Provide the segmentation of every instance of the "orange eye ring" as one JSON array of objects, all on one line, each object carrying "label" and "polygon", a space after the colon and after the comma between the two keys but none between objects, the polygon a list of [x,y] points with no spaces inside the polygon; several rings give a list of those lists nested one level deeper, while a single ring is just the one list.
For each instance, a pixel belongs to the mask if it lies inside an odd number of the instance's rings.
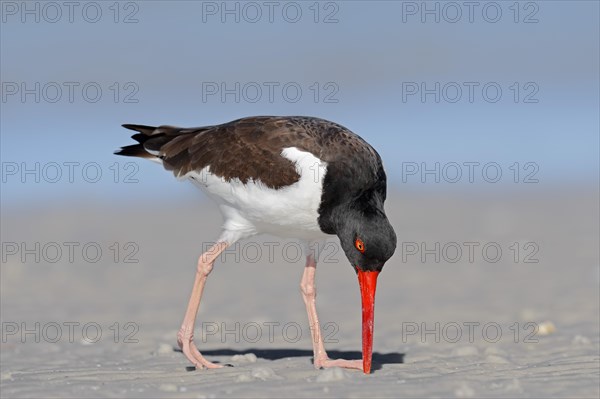
[{"label": "orange eye ring", "polygon": [[365,245],[363,241],[360,238],[356,238],[355,242],[355,246],[358,251],[362,253],[366,252],[365,251]]}]

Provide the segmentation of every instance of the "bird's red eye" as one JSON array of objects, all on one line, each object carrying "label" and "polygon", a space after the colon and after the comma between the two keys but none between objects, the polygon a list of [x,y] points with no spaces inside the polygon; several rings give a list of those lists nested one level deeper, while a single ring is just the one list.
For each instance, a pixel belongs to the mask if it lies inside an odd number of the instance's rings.
[{"label": "bird's red eye", "polygon": [[362,240],[358,238],[356,238],[355,242],[355,246],[358,251],[362,253],[366,252],[365,251],[365,246]]}]

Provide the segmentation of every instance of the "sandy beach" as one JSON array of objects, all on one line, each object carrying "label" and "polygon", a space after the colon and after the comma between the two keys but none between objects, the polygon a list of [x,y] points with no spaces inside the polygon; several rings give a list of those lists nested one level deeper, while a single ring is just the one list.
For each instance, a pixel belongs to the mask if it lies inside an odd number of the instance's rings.
[{"label": "sandy beach", "polygon": [[[27,205],[2,208],[1,310],[2,314],[1,393],[3,398],[60,397],[301,397],[598,397],[600,379],[599,333],[598,194],[581,188],[544,189],[536,188],[502,193],[393,190],[386,207],[400,239],[396,253],[384,269],[377,294],[375,318],[374,371],[369,375],[343,369],[314,370],[310,333],[299,289],[303,265],[295,241],[265,237],[242,242],[218,261],[207,285],[197,322],[196,342],[208,359],[235,366],[216,370],[192,370],[174,344],[193,279],[196,256],[217,235],[220,219],[215,207],[198,193],[197,201],[177,199],[160,202],[109,204],[89,200],[30,209]],[[317,272],[318,306],[327,347],[331,357],[360,357],[360,299],[355,275],[333,238],[325,249]]]}]

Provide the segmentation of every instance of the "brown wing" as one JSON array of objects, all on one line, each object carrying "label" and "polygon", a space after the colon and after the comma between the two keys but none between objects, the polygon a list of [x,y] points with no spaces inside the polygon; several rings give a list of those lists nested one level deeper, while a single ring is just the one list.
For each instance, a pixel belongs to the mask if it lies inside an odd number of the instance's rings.
[{"label": "brown wing", "polygon": [[176,175],[180,176],[194,170],[198,171],[209,165],[211,173],[229,180],[236,178],[245,183],[251,180],[259,180],[268,187],[277,188],[290,185],[298,181],[299,177],[293,162],[280,155],[284,146],[285,127],[282,121],[270,118],[257,117],[243,119],[191,133],[183,133],[161,146],[159,151],[166,168],[174,171]]}]

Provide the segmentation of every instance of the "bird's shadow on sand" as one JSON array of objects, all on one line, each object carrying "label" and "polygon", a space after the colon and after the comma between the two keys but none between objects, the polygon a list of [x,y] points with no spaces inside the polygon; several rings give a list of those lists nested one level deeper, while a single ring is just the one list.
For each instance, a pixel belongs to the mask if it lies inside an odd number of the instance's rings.
[{"label": "bird's shadow on sand", "polygon": [[[270,360],[276,360],[295,357],[311,357],[312,360],[313,353],[312,350],[292,349],[266,349],[251,348],[244,350],[220,349],[202,351],[202,354],[207,357],[216,356],[226,356],[243,355],[249,353],[253,353],[259,358]],[[380,370],[384,364],[399,364],[404,363],[404,353],[384,353],[374,352],[372,356],[372,370]],[[360,359],[363,354],[359,351],[346,351],[330,350],[327,351],[329,358],[334,359],[342,358],[343,359]],[[194,369],[192,366],[190,369]]]}]

